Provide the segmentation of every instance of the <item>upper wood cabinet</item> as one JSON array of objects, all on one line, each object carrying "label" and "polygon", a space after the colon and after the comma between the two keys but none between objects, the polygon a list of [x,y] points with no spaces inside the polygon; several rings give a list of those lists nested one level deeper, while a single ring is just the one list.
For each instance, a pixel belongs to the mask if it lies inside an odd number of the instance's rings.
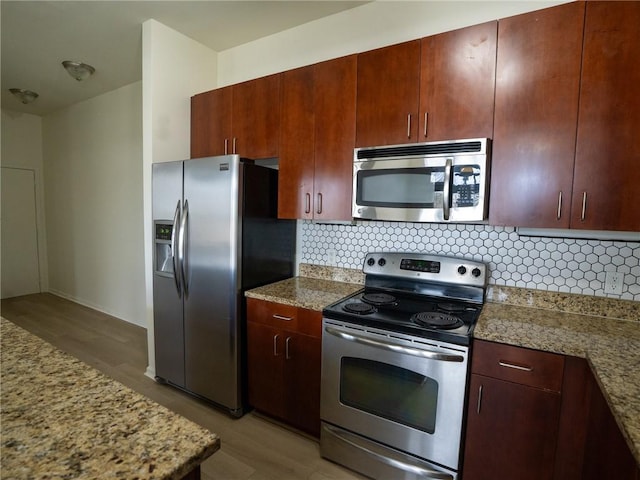
[{"label": "upper wood cabinet", "polygon": [[420,103],[418,141],[429,141],[493,137],[493,125],[497,35],[498,21],[494,21],[423,38],[421,48]]},{"label": "upper wood cabinet", "polygon": [[355,135],[356,81],[356,56],[352,55],[283,73],[282,90],[282,133],[280,147],[279,207],[277,215],[281,218],[297,218],[331,220],[351,220],[352,165]]},{"label": "upper wood cabinet", "polygon": [[232,136],[231,118],[232,87],[226,87],[196,95],[191,98],[191,158],[197,158],[218,155],[225,155],[228,151],[228,143]]},{"label": "upper wood cabinet", "polygon": [[214,90],[193,96],[191,100],[191,158],[238,153],[244,157],[254,159],[275,158],[279,153],[280,105],[280,74],[269,76]]},{"label": "upper wood cabinet", "polygon": [[414,142],[418,141],[418,113],[420,70],[420,40],[416,40],[358,54],[357,67],[357,107],[356,130],[356,146],[360,147]]},{"label": "upper wood cabinet", "polygon": [[569,224],[569,213],[574,161],[584,15],[584,2],[574,2],[504,19],[499,21],[495,108],[489,222],[496,225],[567,228]]},{"label": "upper wood cabinet", "polygon": [[637,145],[640,134],[640,2],[597,2],[589,1],[586,5],[586,12],[575,167],[573,185],[571,228],[607,230],[640,231],[640,150]]},{"label": "upper wood cabinet", "polygon": [[640,202],[640,151],[636,148],[640,122],[640,48],[640,2],[589,2],[571,3],[505,19],[499,21],[497,73],[490,209],[489,220],[491,224],[547,228],[640,231],[640,215],[636,207]]},{"label": "upper wood cabinet", "polygon": [[493,21],[363,53],[358,56],[358,83],[356,143],[358,147],[468,138],[493,137],[493,108],[495,80],[497,22]]},{"label": "upper wood cabinet", "polygon": [[251,159],[276,158],[279,154],[280,124],[280,96],[281,74],[277,74],[233,85],[232,116],[232,128],[233,132],[232,145],[232,152]]},{"label": "upper wood cabinet", "polygon": [[278,218],[300,219],[313,219],[313,199],[315,126],[314,105],[314,70],[313,65],[284,72],[282,79],[281,136],[280,147],[278,197]]}]

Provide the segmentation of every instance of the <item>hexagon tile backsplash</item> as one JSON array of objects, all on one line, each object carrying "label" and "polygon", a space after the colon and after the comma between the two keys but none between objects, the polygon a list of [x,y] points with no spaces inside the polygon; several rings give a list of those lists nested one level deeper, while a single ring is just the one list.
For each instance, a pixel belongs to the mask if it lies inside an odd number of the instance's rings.
[{"label": "hexagon tile backsplash", "polygon": [[[365,255],[372,250],[402,251],[459,256],[488,263],[490,274],[489,284],[580,294],[640,301],[640,243],[629,242],[519,236],[514,228],[479,225],[402,223],[390,222],[363,222],[355,225],[321,224],[300,220],[298,227],[299,262],[356,269],[361,269]],[[613,271],[624,274],[622,294],[609,294],[604,291],[606,272]]]}]

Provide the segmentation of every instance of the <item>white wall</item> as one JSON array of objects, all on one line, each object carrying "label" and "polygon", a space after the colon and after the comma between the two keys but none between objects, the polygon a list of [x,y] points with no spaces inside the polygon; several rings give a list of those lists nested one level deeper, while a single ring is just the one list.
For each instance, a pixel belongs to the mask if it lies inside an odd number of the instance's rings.
[{"label": "white wall", "polygon": [[43,118],[43,147],[48,259],[49,263],[49,288],[51,292],[141,326],[145,326],[145,303],[143,250],[142,153],[141,82],[137,82],[53,113]]},{"label": "white wall", "polygon": [[567,2],[556,1],[377,1],[293,28],[283,32],[221,52],[218,59],[218,83],[223,86],[350,54],[357,53],[450,30],[510,16]]},{"label": "white wall", "polygon": [[40,274],[40,286],[42,291],[48,291],[48,274],[46,240],[43,176],[42,123],[42,117],[3,109],[1,113],[1,163],[3,167],[13,167],[33,170],[35,174],[38,241],[38,258]]},{"label": "white wall", "polygon": [[155,377],[152,281],[152,226],[151,203],[151,163],[187,159],[190,155],[190,97],[195,94],[215,88],[217,79],[217,53],[206,47],[154,20],[148,20],[143,25],[143,39],[142,43],[143,55],[143,158],[144,236],[145,311],[148,343],[148,361],[147,376]]}]

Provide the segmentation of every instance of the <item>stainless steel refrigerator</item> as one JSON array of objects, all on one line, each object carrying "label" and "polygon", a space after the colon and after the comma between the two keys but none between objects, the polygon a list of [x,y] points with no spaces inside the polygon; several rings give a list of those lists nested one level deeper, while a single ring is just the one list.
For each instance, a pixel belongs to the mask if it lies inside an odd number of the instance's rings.
[{"label": "stainless steel refrigerator", "polygon": [[277,170],[256,165],[235,155],[222,156],[154,164],[152,170],[154,241],[154,264],[153,285],[155,356],[156,376],[159,381],[166,382],[223,407],[236,417],[244,414],[246,394],[246,328],[244,290],[293,276],[295,250],[295,221],[277,219]]}]

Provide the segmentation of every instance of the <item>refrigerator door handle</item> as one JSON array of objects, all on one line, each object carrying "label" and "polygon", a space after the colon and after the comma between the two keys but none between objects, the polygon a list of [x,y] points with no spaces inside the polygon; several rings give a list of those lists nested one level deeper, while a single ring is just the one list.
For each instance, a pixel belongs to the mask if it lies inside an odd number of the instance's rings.
[{"label": "refrigerator door handle", "polygon": [[180,200],[178,200],[174,215],[171,237],[171,250],[173,269],[173,276],[179,299],[182,297],[182,290],[179,266],[179,260],[178,231],[180,223]]},{"label": "refrigerator door handle", "polygon": [[188,200],[185,198],[179,232],[180,242],[179,240],[181,272],[183,288],[185,297],[187,297],[189,293],[189,261],[188,257],[189,237],[189,207]]}]

